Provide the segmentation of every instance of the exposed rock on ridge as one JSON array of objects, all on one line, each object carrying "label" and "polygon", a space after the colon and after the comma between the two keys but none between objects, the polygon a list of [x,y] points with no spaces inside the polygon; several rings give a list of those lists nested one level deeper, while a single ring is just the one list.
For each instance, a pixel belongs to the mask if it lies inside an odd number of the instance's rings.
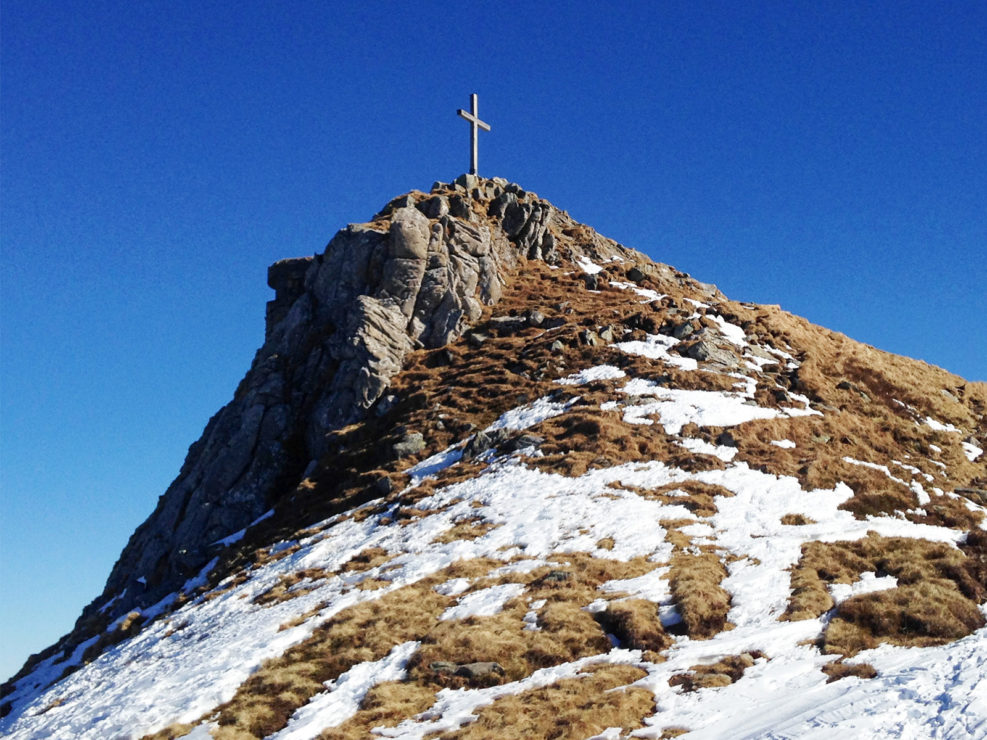
[{"label": "exposed rock on ridge", "polygon": [[[483,305],[495,304],[509,275],[527,259],[558,262],[557,233],[580,226],[549,203],[505,180],[463,175],[453,184],[436,183],[429,194],[414,192],[392,200],[370,223],[350,225],[338,232],[321,255],[280,261],[269,267],[268,282],[277,295],[267,308],[265,340],[231,402],[210,420],[200,440],[192,445],[180,473],[159,501],[154,513],[137,529],[111,573],[104,592],[82,615],[75,638],[84,637],[85,625],[112,598],[114,612],[147,606],[175,590],[207,563],[218,541],[252,523],[298,482],[308,466],[326,452],[326,433],[362,419],[380,398],[410,349],[439,347],[459,337],[481,315]],[[585,239],[567,249],[572,257],[645,259],[586,228]]]}]

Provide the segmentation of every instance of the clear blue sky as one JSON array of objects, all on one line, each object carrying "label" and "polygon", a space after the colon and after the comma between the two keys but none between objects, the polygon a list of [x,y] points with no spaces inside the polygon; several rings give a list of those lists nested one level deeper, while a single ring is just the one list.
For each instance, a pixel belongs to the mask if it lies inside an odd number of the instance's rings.
[{"label": "clear blue sky", "polygon": [[2,322],[2,496],[0,512],[0,679],[70,628],[83,605],[97,594],[131,531],[149,514],[212,413],[229,400],[263,337],[266,265],[280,258],[316,253],[347,222],[365,220],[394,195],[454,177],[468,167],[468,126],[454,114],[475,91],[492,132],[481,135],[480,172],[520,182],[605,234],[720,287],[733,299],[773,303],[882,349],[917,357],[972,379],[987,380],[987,5],[969,2],[407,3],[5,0],[0,15]]}]

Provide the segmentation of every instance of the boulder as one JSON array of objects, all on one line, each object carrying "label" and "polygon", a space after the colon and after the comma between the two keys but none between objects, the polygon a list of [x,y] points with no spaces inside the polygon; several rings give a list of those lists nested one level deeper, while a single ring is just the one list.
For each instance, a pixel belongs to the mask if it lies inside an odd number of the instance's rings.
[{"label": "boulder", "polygon": [[489,338],[486,334],[474,331],[472,331],[467,336],[467,340],[470,347],[474,349],[479,349]]},{"label": "boulder", "polygon": [[454,673],[459,668],[459,664],[449,661],[434,661],[429,664],[430,671],[431,670],[438,673]]},{"label": "boulder", "polygon": [[417,208],[427,217],[431,219],[437,219],[449,214],[449,200],[443,195],[436,195],[417,204]]},{"label": "boulder", "polygon": [[638,266],[632,266],[626,273],[627,279],[635,283],[639,283],[647,279],[648,275]]},{"label": "boulder", "polygon": [[512,434],[511,430],[503,428],[487,430],[476,433],[467,443],[464,448],[463,455],[464,459],[472,459],[491,449],[495,448],[507,440]]},{"label": "boulder", "polygon": [[523,317],[509,316],[501,316],[497,317],[493,317],[488,321],[488,326],[491,331],[498,336],[508,336],[516,333],[525,326],[527,322]]},{"label": "boulder", "polygon": [[538,447],[545,443],[545,438],[539,435],[531,434],[522,434],[510,439],[500,447],[504,452],[509,453],[532,447]]},{"label": "boulder", "polygon": [[391,445],[391,452],[393,457],[400,458],[415,455],[421,452],[425,449],[425,443],[423,435],[419,432],[408,432],[397,442]]},{"label": "boulder", "polygon": [[538,309],[528,309],[524,314],[524,319],[528,326],[535,327],[541,327],[545,322],[545,316]]},{"label": "boulder", "polygon": [[701,339],[686,347],[682,353],[686,356],[701,362],[707,362],[716,363],[728,367],[734,367],[739,365],[738,357],[731,351],[718,345],[707,339]]},{"label": "boulder", "polygon": [[476,662],[474,663],[462,664],[455,670],[454,675],[474,680],[498,676],[503,676],[505,672],[503,667],[499,663],[493,662]]},{"label": "boulder", "polygon": [[460,175],[454,180],[454,184],[465,189],[465,190],[470,191],[480,186],[480,178],[475,174],[465,173]]},{"label": "boulder", "polygon": [[600,339],[594,331],[586,329],[579,333],[578,337],[581,344],[588,346],[598,346],[600,343]]}]

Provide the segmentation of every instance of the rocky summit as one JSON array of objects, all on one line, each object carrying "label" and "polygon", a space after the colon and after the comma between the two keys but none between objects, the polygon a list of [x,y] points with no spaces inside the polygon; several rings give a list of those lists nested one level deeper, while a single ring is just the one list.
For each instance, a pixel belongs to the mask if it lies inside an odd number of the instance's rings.
[{"label": "rocky summit", "polygon": [[773,307],[731,301],[717,289],[600,235],[537,195],[505,180],[465,176],[393,199],[368,222],[340,230],[321,254],[272,264],[264,341],[230,402],[209,421],[175,479],[125,547],[100,596],[85,608],[72,632],[32,659],[2,689],[0,731],[11,738],[322,738],[594,738],[987,737],[987,388],[918,361],[886,354]]}]

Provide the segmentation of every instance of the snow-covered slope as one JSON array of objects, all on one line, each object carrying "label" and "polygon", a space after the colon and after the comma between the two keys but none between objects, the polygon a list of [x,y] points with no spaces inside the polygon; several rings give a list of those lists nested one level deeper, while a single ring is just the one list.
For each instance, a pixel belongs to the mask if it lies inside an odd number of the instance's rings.
[{"label": "snow-covered slope", "polygon": [[[984,388],[915,362],[885,355],[770,308],[737,304],[669,269],[602,259],[579,245],[579,235],[558,233],[562,262],[524,269],[471,333],[449,347],[417,353],[393,381],[393,397],[374,419],[345,430],[296,491],[247,530],[227,536],[224,550],[180,590],[147,609],[124,613],[86,643],[43,659],[7,687],[3,734],[15,738],[215,737],[219,738],[484,737],[662,738],[987,737],[987,558]],[[410,455],[375,457],[370,451],[420,433],[425,446]]]}]

